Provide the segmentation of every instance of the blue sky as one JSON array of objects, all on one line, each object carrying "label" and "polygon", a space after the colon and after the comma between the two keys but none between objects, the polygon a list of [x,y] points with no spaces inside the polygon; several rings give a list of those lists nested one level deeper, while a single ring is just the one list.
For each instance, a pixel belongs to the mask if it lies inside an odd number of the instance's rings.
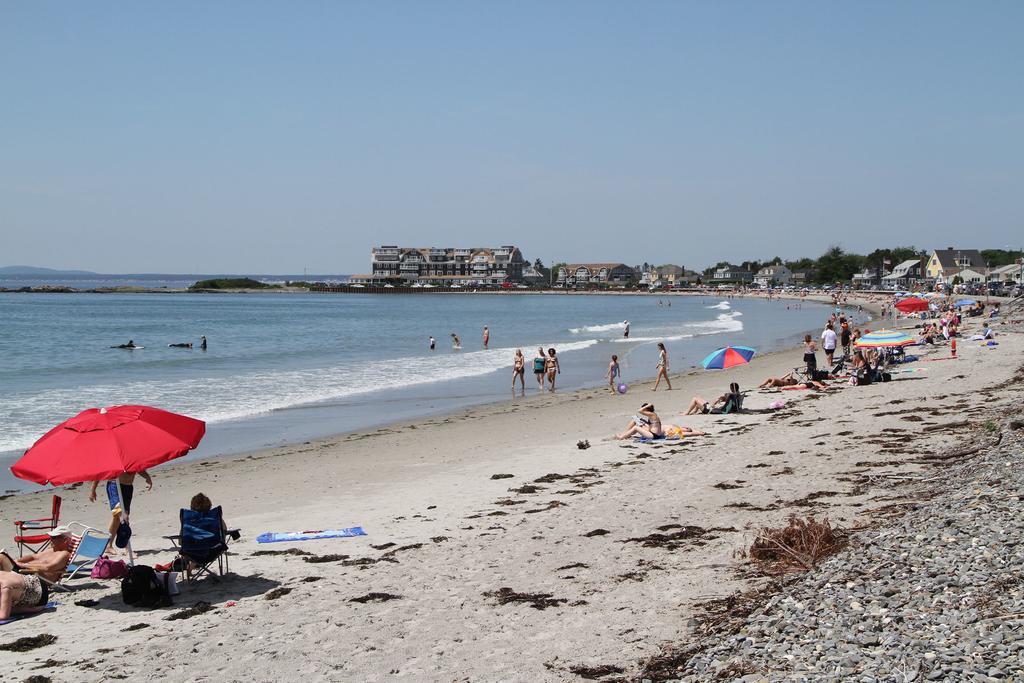
[{"label": "blue sky", "polygon": [[817,256],[831,244],[862,252],[889,245],[1005,247],[1024,240],[1024,2],[547,2],[61,3],[0,1],[0,262],[115,272],[366,272],[372,244],[479,246],[514,243],[532,260],[675,262],[698,268],[722,259]]}]

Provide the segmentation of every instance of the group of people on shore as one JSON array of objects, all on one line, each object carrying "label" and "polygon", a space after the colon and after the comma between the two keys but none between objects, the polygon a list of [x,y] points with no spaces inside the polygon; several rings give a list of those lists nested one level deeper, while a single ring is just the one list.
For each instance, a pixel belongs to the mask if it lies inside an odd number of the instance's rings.
[{"label": "group of people on shore", "polygon": [[[73,556],[78,542],[69,525],[58,525],[45,532],[48,541],[44,549],[15,558],[5,550],[0,550],[0,622],[15,615],[36,613],[46,608],[54,585],[60,583]],[[147,471],[123,473],[115,479],[104,482],[93,481],[87,497],[92,502],[97,501],[97,489],[103,482],[111,514],[108,543],[103,555],[108,557],[115,553],[115,548],[126,548],[131,534],[127,519],[131,511],[136,476],[140,476],[146,483],[147,491],[153,488],[153,479]],[[210,512],[212,505],[210,499],[201,492],[190,500],[189,509],[203,513]],[[156,566],[158,570],[169,570],[172,563],[176,571],[183,571],[186,564],[195,567],[191,559],[180,556],[166,567]],[[229,535],[237,540],[239,534],[235,531]],[[223,532],[229,533],[222,519]]]},{"label": "group of people on shore", "polygon": [[[538,347],[537,354],[533,359],[533,372],[537,381],[538,390],[542,391],[546,388],[552,393],[555,389],[556,378],[561,371],[556,349],[550,348],[545,351],[542,347]],[[516,349],[513,362],[512,383],[512,389],[515,390],[516,380],[520,383],[521,390],[525,393],[525,372],[526,364],[525,357],[521,349]]]}]

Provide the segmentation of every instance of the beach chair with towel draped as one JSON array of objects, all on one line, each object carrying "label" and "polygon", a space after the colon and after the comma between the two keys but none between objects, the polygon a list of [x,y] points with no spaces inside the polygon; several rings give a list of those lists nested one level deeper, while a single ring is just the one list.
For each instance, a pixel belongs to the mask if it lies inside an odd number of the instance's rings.
[{"label": "beach chair with towel draped", "polygon": [[[178,535],[164,537],[173,543],[181,558],[180,571],[184,572],[186,581],[191,581],[207,574],[213,577],[222,576],[229,570],[228,557],[227,531],[223,520],[222,507],[216,506],[205,512],[188,509],[181,509],[180,514],[181,529]],[[214,562],[217,566],[217,574],[213,573]],[[237,531],[231,533],[236,536]]]},{"label": "beach chair with towel draped", "polygon": [[15,521],[16,533],[14,540],[18,547],[20,555],[24,555],[26,550],[31,553],[38,553],[49,545],[50,537],[47,533],[58,526],[62,498],[54,494],[51,501],[51,517],[20,521]]}]

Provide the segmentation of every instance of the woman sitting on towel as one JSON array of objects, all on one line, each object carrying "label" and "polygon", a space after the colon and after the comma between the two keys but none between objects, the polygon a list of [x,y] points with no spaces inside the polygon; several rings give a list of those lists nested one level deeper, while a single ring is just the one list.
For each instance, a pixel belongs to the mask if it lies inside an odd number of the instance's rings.
[{"label": "woman sitting on towel", "polygon": [[634,436],[638,436],[649,439],[657,437],[662,437],[665,433],[662,427],[660,418],[655,411],[653,404],[648,403],[644,403],[631,421],[626,431],[621,434],[611,437],[616,440],[622,440]]}]

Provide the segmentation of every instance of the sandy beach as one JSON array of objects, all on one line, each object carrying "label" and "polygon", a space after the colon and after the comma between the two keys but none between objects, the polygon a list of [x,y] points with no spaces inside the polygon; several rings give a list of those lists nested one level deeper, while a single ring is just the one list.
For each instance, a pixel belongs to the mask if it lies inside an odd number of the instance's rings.
[{"label": "sandy beach", "polygon": [[[697,603],[756,585],[764,579],[743,571],[739,551],[749,547],[758,528],[783,524],[790,514],[825,514],[835,524],[853,528],[879,523],[899,509],[893,478],[922,470],[913,458],[972,437],[985,419],[1019,396],[1020,384],[1008,385],[1021,363],[1024,339],[1012,332],[1000,335],[995,349],[962,340],[955,361],[946,347],[918,348],[922,359],[887,383],[856,387],[837,382],[829,391],[750,391],[743,414],[680,416],[694,393],[714,399],[734,380],[746,391],[801,364],[798,349],[755,357],[750,365],[722,372],[672,374],[673,391],[652,391],[653,382],[635,383],[624,397],[596,389],[544,395],[529,387],[525,398],[408,423],[393,424],[383,415],[380,427],[304,444],[200,462],[167,465],[154,470],[154,491],[135,494],[132,538],[141,563],[163,563],[174,557],[162,535],[178,533],[178,511],[200,490],[224,508],[228,524],[243,531],[231,550],[231,576],[184,586],[171,609],[144,611],[123,605],[117,583],[78,579],[74,593],[59,594],[57,610],[0,627],[0,644],[45,633],[58,637],[51,646],[5,655],[8,675],[17,681],[37,673],[57,680],[158,679],[169,680],[313,680],[534,681],[579,680],[580,667],[612,666],[628,679],[664,645],[688,640]],[[710,436],[651,444],[602,440],[625,426],[643,401],[653,401],[663,421],[708,431]],[[66,488],[62,518],[105,529],[109,519],[105,501],[89,503],[84,486]],[[358,526],[368,533],[364,537],[258,545],[258,533]],[[10,530],[13,519],[40,516],[48,508],[49,492],[0,499],[0,517]],[[183,621],[166,621],[166,617],[203,600],[213,609]],[[74,605],[83,598],[99,601],[93,608]]]}]

